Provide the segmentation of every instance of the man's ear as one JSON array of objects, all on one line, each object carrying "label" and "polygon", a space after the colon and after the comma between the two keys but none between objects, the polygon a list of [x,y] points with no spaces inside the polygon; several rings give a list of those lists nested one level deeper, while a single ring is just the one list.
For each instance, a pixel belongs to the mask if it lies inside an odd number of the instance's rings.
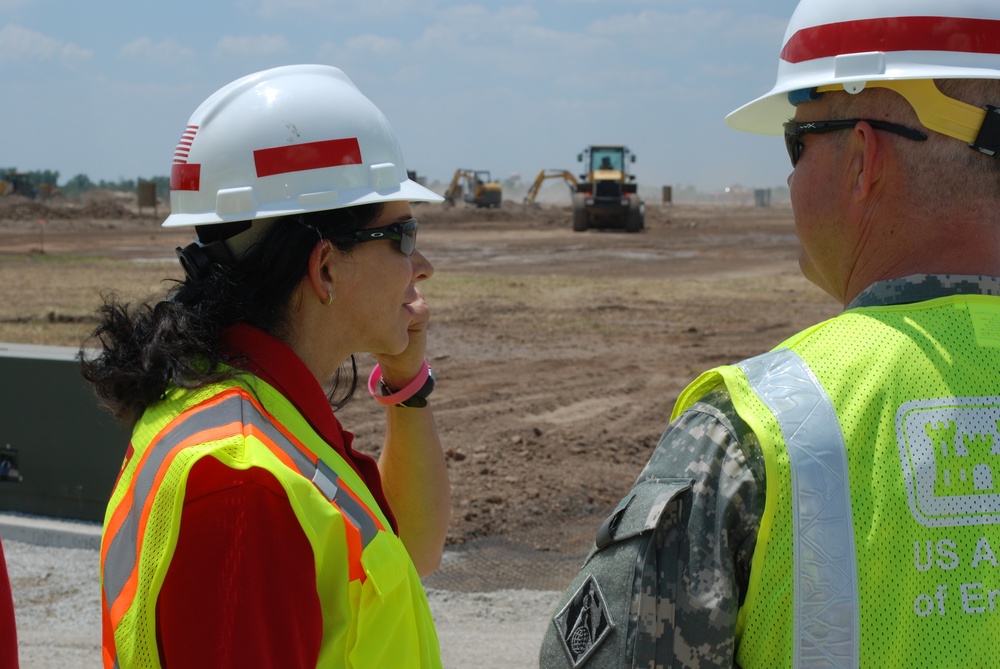
[{"label": "man's ear", "polygon": [[879,183],[883,176],[885,153],[886,148],[874,128],[868,123],[860,120],[852,132],[852,141],[854,179],[853,196],[854,200],[859,202],[870,196],[873,188]]}]

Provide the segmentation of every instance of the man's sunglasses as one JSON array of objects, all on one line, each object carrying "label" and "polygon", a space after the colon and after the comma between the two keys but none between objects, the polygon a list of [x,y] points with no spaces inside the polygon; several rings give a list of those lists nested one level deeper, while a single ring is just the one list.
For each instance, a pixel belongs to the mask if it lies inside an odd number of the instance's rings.
[{"label": "man's sunglasses", "polygon": [[360,243],[387,239],[399,242],[399,249],[405,256],[411,256],[415,246],[418,224],[416,219],[412,218],[405,221],[396,222],[385,226],[358,230],[344,238]]},{"label": "man's sunglasses", "polygon": [[793,167],[795,167],[805,147],[800,138],[809,134],[817,134],[852,129],[857,123],[864,121],[876,129],[894,133],[915,141],[923,141],[927,140],[927,135],[917,130],[893,123],[867,119],[851,119],[847,120],[814,121],[806,122],[789,121],[783,124],[786,147]]}]

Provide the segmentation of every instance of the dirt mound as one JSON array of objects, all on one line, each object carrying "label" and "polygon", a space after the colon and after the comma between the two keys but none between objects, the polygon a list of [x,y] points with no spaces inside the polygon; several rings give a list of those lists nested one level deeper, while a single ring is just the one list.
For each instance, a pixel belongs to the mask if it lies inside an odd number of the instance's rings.
[{"label": "dirt mound", "polygon": [[0,230],[24,230],[34,228],[40,223],[62,230],[82,231],[89,229],[116,229],[139,226],[148,226],[155,217],[154,212],[148,209],[140,213],[135,202],[135,197],[130,194],[95,189],[78,198],[57,197],[44,202],[17,195],[11,195],[0,198]]},{"label": "dirt mound", "polygon": [[37,220],[52,217],[50,213],[53,208],[47,205],[20,195],[8,195],[0,199],[0,221],[9,221]]}]

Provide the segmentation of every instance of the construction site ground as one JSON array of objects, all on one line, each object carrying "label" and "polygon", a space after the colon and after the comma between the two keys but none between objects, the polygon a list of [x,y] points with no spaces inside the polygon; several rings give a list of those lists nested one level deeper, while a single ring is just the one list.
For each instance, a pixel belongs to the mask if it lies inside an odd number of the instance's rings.
[{"label": "construction site ground", "polygon": [[[677,395],[701,370],[763,352],[805,326],[838,313],[839,306],[800,276],[794,226],[788,205],[771,207],[648,204],[644,232],[599,231],[572,232],[569,203],[533,205],[505,202],[499,210],[418,203],[413,210],[421,222],[418,245],[437,270],[424,289],[432,309],[429,359],[438,381],[432,401],[449,465],[453,502],[447,552],[440,571],[425,581],[429,588],[458,592],[486,592],[507,589],[562,590],[573,577],[603,518],[626,493],[659,439]],[[140,300],[166,287],[162,280],[180,276],[173,249],[190,241],[191,230],[162,230],[166,210],[138,212],[130,200],[96,193],[83,202],[42,204],[12,196],[0,200],[0,341],[79,346],[96,322],[94,314],[102,292],[113,288],[129,300]],[[381,409],[361,392],[339,415],[361,450],[376,454],[385,427]],[[358,363],[365,376],[372,363],[362,355]]]}]

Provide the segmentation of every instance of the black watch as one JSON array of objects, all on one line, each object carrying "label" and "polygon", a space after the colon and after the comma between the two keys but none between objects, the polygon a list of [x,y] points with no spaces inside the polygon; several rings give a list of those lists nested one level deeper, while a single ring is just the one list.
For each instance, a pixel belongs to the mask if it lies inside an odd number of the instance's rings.
[{"label": "black watch", "polygon": [[[428,367],[428,375],[426,380],[422,387],[411,397],[394,405],[398,407],[421,408],[426,407],[428,403],[427,398],[433,391],[435,384],[433,371]],[[395,393],[385,383],[383,379],[380,383],[380,389],[384,397]]]}]

